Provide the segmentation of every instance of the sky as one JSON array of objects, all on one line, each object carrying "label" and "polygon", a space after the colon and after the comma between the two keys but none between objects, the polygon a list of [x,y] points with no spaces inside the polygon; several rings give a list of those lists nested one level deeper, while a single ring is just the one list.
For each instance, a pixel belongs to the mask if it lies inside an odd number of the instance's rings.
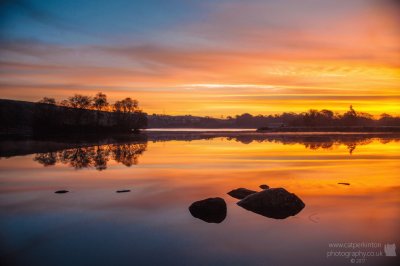
[{"label": "sky", "polygon": [[72,0],[0,0],[0,98],[37,101],[43,97],[52,97],[59,101],[76,93],[94,95],[100,91],[106,94],[111,102],[127,97],[137,98],[144,112],[175,115],[187,114],[218,117],[246,113],[267,115],[285,112],[302,112],[311,109],[329,109],[343,113],[352,105],[357,110],[377,115],[384,113],[400,115],[400,1],[392,0],[262,0],[135,0],[95,0],[80,1]]}]

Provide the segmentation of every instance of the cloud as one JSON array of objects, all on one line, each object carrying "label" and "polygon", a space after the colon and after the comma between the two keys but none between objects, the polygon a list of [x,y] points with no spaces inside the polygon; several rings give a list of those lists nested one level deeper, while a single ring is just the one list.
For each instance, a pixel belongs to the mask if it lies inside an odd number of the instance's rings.
[{"label": "cloud", "polygon": [[[145,37],[128,31],[123,39],[113,39],[113,32],[109,33],[110,42],[106,44],[98,42],[88,44],[52,43],[44,41],[42,37],[19,39],[8,38],[0,40],[0,89],[3,95],[17,98],[17,92],[27,99],[39,98],[38,91],[48,94],[52,91],[61,97],[81,89],[86,92],[94,92],[103,87],[113,97],[118,97],[129,90],[153,112],[160,112],[164,109],[185,113],[196,109],[205,108],[214,114],[221,110],[239,111],[248,109],[259,110],[263,104],[280,110],[284,107],[301,105],[305,108],[329,100],[331,104],[354,100],[357,95],[368,109],[384,100],[395,111],[393,103],[400,87],[400,37],[395,8],[390,1],[380,4],[374,0],[334,1],[285,1],[207,1],[201,2],[209,12],[203,18],[164,27],[160,30],[149,30]],[[43,23],[70,30],[68,22],[21,3],[25,13]],[[163,100],[167,101],[172,105],[163,104]],[[217,100],[226,97],[226,101]],[[293,103],[297,99],[301,102]]]},{"label": "cloud", "polygon": [[278,89],[274,86],[262,84],[186,84],[181,86],[181,87],[186,88],[199,88],[218,89],[224,88],[241,89],[261,89],[274,90]]},{"label": "cloud", "polygon": [[[77,38],[87,37],[96,40],[100,40],[104,37],[91,30],[86,29],[82,24],[78,24],[74,19],[70,17],[68,18],[44,8],[34,1],[26,0],[5,0],[0,2],[0,24],[0,41],[9,41],[12,35],[16,34],[17,36],[25,34],[29,36],[33,35],[28,31],[32,30],[38,34],[37,39],[45,39],[52,35],[61,42],[65,41],[68,37],[67,33]],[[40,25],[45,26],[44,30]],[[14,33],[15,29],[18,33]],[[59,38],[61,34],[63,38]]]}]

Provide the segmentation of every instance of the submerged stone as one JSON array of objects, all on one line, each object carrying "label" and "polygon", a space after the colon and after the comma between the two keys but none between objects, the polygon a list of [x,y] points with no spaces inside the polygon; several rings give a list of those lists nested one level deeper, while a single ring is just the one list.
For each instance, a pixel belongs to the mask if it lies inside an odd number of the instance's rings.
[{"label": "submerged stone", "polygon": [[54,193],[58,194],[62,194],[70,192],[67,190],[57,190],[59,191],[55,191]]},{"label": "submerged stone", "polygon": [[217,197],[215,198],[210,198],[203,200],[197,201],[191,204],[189,210],[193,217],[197,218],[209,223],[221,223],[226,217],[227,211],[227,207],[225,201],[221,198]]},{"label": "submerged stone", "polygon": [[289,192],[283,188],[271,188],[250,195],[238,202],[237,204],[245,209],[264,216],[271,218],[280,219],[284,219],[290,216],[293,216],[299,213],[305,206],[302,200],[293,193]]},{"label": "submerged stone", "polygon": [[250,190],[245,188],[238,188],[226,193],[229,195],[233,197],[238,199],[242,199],[252,194],[257,193],[257,191]]},{"label": "submerged stone", "polygon": [[120,193],[124,193],[132,191],[130,190],[118,190],[115,192]]}]

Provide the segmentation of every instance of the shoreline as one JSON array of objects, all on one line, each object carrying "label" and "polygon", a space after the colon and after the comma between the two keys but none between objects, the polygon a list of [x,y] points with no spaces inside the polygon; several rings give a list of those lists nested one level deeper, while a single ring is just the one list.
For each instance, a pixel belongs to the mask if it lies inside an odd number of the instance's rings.
[{"label": "shoreline", "polygon": [[0,140],[10,140],[14,139],[27,140],[64,140],[71,139],[84,141],[90,139],[97,139],[118,138],[122,139],[141,138],[145,136],[159,135],[161,134],[174,135],[183,135],[187,134],[194,135],[224,135],[228,136],[235,135],[300,135],[308,136],[313,135],[394,135],[400,135],[400,127],[398,131],[392,130],[377,130],[383,128],[376,128],[376,131],[369,131],[355,130],[353,131],[349,129],[345,130],[324,130],[315,128],[306,130],[298,128],[274,130],[245,129],[235,128],[230,129],[224,128],[220,129],[216,128],[151,128],[149,129],[142,129],[137,132],[125,133],[111,132],[99,132],[95,133],[91,132],[84,133],[84,132],[77,133],[65,132],[46,134],[33,134],[25,132],[15,133],[15,131],[10,134],[0,133]]}]

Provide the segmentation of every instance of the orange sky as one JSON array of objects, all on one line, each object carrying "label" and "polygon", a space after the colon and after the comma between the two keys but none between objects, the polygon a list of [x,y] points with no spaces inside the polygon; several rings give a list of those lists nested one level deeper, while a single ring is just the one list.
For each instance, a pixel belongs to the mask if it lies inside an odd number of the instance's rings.
[{"label": "orange sky", "polygon": [[140,23],[144,21],[116,20],[111,14],[105,17],[103,23],[115,23],[115,30],[99,32],[89,22],[81,24],[81,32],[74,30],[74,15],[79,16],[65,8],[63,12],[55,8],[42,7],[47,16],[51,13],[53,17],[62,16],[68,27],[53,23],[43,26],[44,22],[40,21],[22,30],[17,27],[23,18],[14,17],[11,8],[8,15],[9,28],[2,28],[0,47],[0,82],[1,98],[36,101],[45,96],[63,99],[75,93],[94,95],[98,90],[106,93],[111,101],[128,96],[138,99],[145,112],[153,113],[207,115],[219,117],[247,112],[254,114],[268,114],[288,111],[301,112],[311,108],[320,109],[325,108],[343,112],[352,104],[356,110],[367,112],[377,115],[384,112],[398,115],[400,110],[400,6],[390,0],[337,1],[334,6],[331,1],[294,1],[286,0],[279,3],[272,1],[206,1],[199,7],[178,5],[175,9],[191,16],[176,20],[159,10],[146,11],[149,18],[165,16],[164,24],[145,24],[139,33],[124,27],[132,23]]}]

